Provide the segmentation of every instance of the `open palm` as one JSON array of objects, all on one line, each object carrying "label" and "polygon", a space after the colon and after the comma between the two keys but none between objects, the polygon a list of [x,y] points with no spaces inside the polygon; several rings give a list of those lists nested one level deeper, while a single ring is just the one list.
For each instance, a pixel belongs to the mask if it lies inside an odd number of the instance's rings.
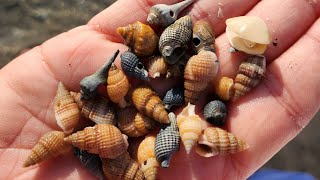
[{"label": "open palm", "polygon": [[[217,53],[220,63],[220,69],[219,76],[234,77],[241,59],[241,53],[228,53],[229,45],[224,31],[226,18],[243,15],[253,15],[258,16],[265,20],[271,31],[272,36],[277,45],[270,45],[266,53],[268,64],[266,76],[262,83],[250,93],[235,103],[229,105],[229,115],[227,129],[246,141],[250,145],[250,149],[234,155],[220,156],[206,159],[198,157],[194,152],[187,158],[183,149],[173,158],[169,169],[160,169],[159,179],[225,179],[244,179],[254,172],[276,153],[283,146],[300,132],[320,108],[320,65],[319,61],[320,43],[320,2],[316,0],[305,1],[289,0],[284,1],[272,0],[265,1],[253,0],[220,0],[223,18],[217,18],[218,2],[209,0],[198,0],[187,11],[195,21],[204,18],[210,22],[213,27],[217,37],[216,42]],[[108,59],[118,48],[122,52],[127,49],[119,35],[116,34],[115,28],[137,21],[145,22],[150,7],[159,3],[174,3],[178,0],[138,0],[134,1],[120,0],[96,16],[86,25],[78,27],[51,39],[17,58],[0,71],[0,85],[1,89],[0,104],[0,179],[55,179],[59,178],[78,179],[95,178],[82,167],[71,153],[28,168],[22,168],[22,164],[30,150],[44,133],[53,130],[60,130],[56,124],[53,111],[53,103],[58,81],[62,81],[70,90],[78,91],[80,81],[83,77],[92,73]]]}]

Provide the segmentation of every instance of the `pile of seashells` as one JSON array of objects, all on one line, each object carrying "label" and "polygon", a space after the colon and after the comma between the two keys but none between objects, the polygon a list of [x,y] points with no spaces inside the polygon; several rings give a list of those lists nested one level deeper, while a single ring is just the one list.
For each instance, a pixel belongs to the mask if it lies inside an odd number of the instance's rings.
[{"label": "pile of seashells", "polygon": [[[215,37],[211,26],[204,19],[195,23],[193,28],[190,15],[184,16],[177,20],[177,16],[183,9],[192,4],[194,0],[187,0],[171,5],[159,4],[152,7],[147,22],[153,26],[163,26],[164,30],[159,38],[152,28],[148,25],[138,22],[117,29],[118,34],[122,36],[129,50],[121,54],[121,71],[113,62],[119,54],[119,50],[99,69],[93,74],[82,79],[80,83],[81,92],[69,92],[61,82],[59,82],[54,107],[56,121],[63,131],[54,131],[46,133],[33,148],[30,155],[24,163],[24,167],[34,165],[52,157],[66,153],[73,148],[75,155],[85,167],[100,179],[142,179],[155,180],[157,176],[157,167],[169,168],[170,164],[170,159],[180,148],[180,138],[188,155],[194,146],[196,153],[203,157],[210,157],[220,154],[234,153],[247,149],[248,145],[243,141],[232,134],[220,128],[224,126],[227,116],[227,108],[224,102],[236,100],[258,85],[266,70],[266,58],[261,55],[266,49],[271,40],[266,23],[257,17],[235,17],[227,20],[226,32],[233,51],[242,51],[250,55],[248,59],[241,63],[235,79],[223,77],[215,82],[215,94],[221,99],[209,102],[203,109],[203,116],[205,120],[195,113],[195,105],[201,93],[206,90],[218,73],[219,63],[214,47]],[[151,87],[149,78],[155,78],[162,75],[168,78],[178,78],[184,77],[184,87],[175,87],[169,90],[162,100]],[[137,149],[137,163],[130,155],[128,151],[128,137],[133,138],[146,136]],[[78,125],[80,116],[91,120],[97,124],[74,133],[74,128]],[[187,105],[177,116],[169,110],[174,106],[180,106]],[[144,85],[133,86],[133,79],[140,80]],[[192,43],[192,48],[196,54],[190,54],[188,43]],[[106,87],[106,93],[102,93],[98,90],[102,86]],[[161,55],[157,55],[157,46]]]}]

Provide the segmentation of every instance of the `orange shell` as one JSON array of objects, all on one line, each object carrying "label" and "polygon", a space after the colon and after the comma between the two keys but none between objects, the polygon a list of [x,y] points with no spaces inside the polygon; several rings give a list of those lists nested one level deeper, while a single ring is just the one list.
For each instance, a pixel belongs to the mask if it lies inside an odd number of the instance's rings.
[{"label": "orange shell", "polygon": [[234,91],[233,87],[234,85],[233,79],[226,77],[222,77],[217,83],[215,90],[216,90],[216,94],[223,100],[227,101],[233,97]]},{"label": "orange shell", "polygon": [[215,36],[211,26],[210,25],[207,21],[203,20],[198,20],[194,26],[193,31],[193,46],[194,50],[198,53],[202,50],[209,50],[214,51],[215,47],[214,49]]},{"label": "orange shell", "polygon": [[165,60],[162,56],[156,56],[152,57],[149,61],[148,72],[150,76],[154,78],[159,77],[161,76],[159,75],[166,74],[168,67],[168,66]]}]

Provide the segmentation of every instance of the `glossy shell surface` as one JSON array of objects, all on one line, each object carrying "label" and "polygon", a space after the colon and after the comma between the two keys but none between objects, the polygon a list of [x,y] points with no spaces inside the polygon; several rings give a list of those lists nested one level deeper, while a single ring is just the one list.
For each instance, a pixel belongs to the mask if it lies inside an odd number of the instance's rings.
[{"label": "glossy shell surface", "polygon": [[197,21],[193,29],[193,33],[192,46],[195,52],[199,53],[202,50],[206,50],[214,52],[215,50],[214,46],[215,40],[215,36],[213,30],[211,26],[208,22],[204,20],[199,20],[201,21]]},{"label": "glossy shell surface", "polygon": [[234,83],[233,79],[226,77],[222,77],[216,84],[215,89],[216,95],[219,96],[220,99],[227,101],[231,99],[233,97],[234,93]]},{"label": "glossy shell surface", "polygon": [[120,55],[121,59],[121,65],[122,69],[126,75],[142,80],[148,81],[149,80],[148,75],[148,73],[139,59],[134,53],[127,51]]},{"label": "glossy shell surface", "polygon": [[227,116],[227,108],[225,104],[221,101],[217,100],[215,100],[210,102],[204,107],[203,112],[203,114],[205,118],[207,121],[215,126],[224,126]]}]

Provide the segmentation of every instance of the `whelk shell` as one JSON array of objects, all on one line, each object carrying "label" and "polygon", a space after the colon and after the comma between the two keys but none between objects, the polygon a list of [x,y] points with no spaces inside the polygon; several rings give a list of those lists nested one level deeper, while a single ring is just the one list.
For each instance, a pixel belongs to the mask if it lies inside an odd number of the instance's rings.
[{"label": "whelk shell", "polygon": [[214,46],[215,40],[215,36],[213,31],[212,28],[208,22],[204,20],[199,20],[201,21],[197,21],[193,29],[193,33],[192,46],[195,52],[199,53],[201,50],[205,50],[214,52],[215,50]]},{"label": "whelk shell", "polygon": [[155,56],[151,58],[148,65],[149,65],[148,68],[149,75],[153,78],[160,77],[160,75],[165,74],[166,74],[168,67],[167,63],[166,62],[162,56]]},{"label": "whelk shell", "polygon": [[120,55],[121,59],[121,66],[125,74],[132,77],[142,80],[149,81],[148,74],[149,73],[145,70],[144,66],[135,54],[131,52],[127,51]]},{"label": "whelk shell", "polygon": [[208,122],[216,126],[224,126],[227,116],[227,108],[223,102],[218,100],[215,100],[210,102],[204,107],[203,114],[204,116],[207,121]]},{"label": "whelk shell", "polygon": [[215,89],[216,95],[223,100],[227,101],[231,99],[233,97],[234,93],[234,87],[233,89],[234,84],[233,79],[226,77],[222,77],[217,83]]},{"label": "whelk shell", "polygon": [[173,88],[168,91],[167,92],[164,97],[163,100],[164,105],[167,110],[171,110],[169,109],[173,106],[179,106],[184,104],[184,89],[179,87],[175,88]]}]

